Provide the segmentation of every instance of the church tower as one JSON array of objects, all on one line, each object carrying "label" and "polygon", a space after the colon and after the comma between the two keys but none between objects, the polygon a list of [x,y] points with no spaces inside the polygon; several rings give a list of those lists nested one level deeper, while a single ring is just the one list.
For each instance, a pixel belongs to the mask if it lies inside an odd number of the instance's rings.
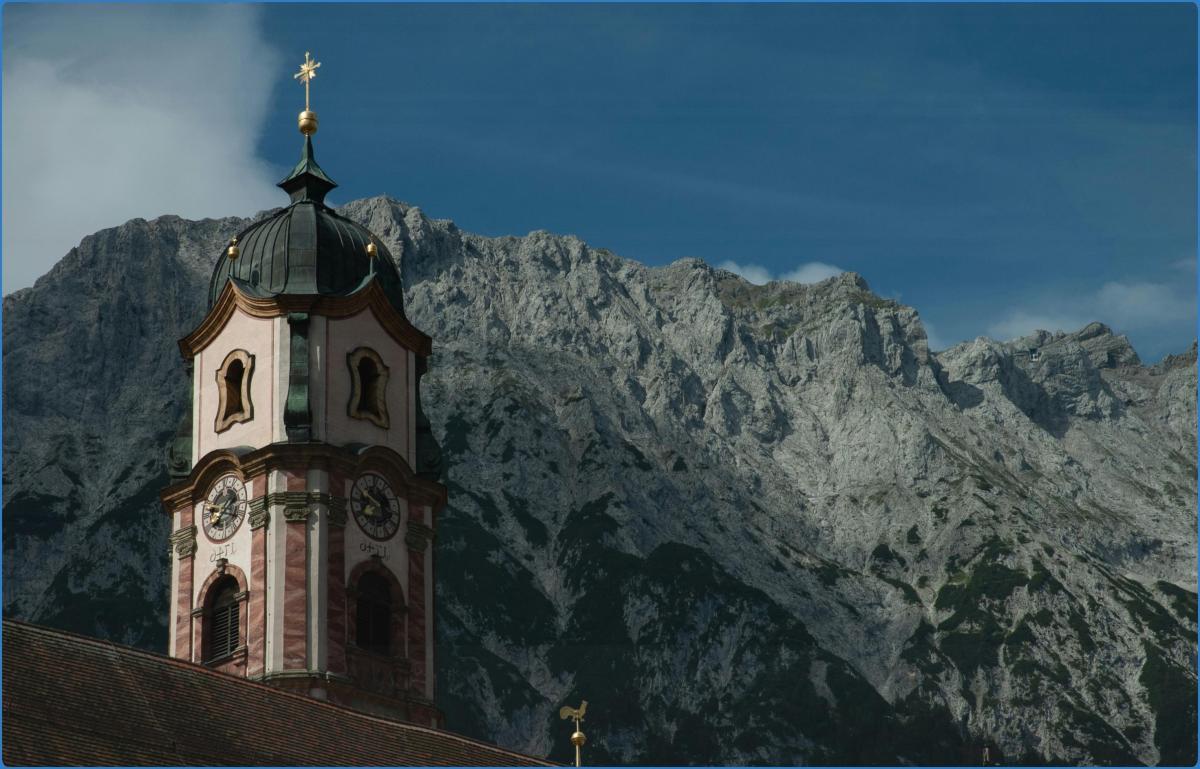
[{"label": "church tower", "polygon": [[432,726],[442,725],[435,705],[433,537],[447,491],[438,481],[441,457],[421,408],[419,385],[431,352],[431,339],[406,320],[399,272],[386,248],[370,232],[327,207],[324,196],[336,185],[315,161],[312,137],[319,123],[308,105],[308,85],[320,65],[307,57],[296,77],[305,84],[306,107],[298,119],[304,141],[300,162],[279,185],[290,197],[289,206],[243,229],[219,255],[209,288],[209,312],[197,328],[179,343],[192,380],[191,412],[171,448],[172,483],[160,496],[172,520],[169,655],[363,710]]}]

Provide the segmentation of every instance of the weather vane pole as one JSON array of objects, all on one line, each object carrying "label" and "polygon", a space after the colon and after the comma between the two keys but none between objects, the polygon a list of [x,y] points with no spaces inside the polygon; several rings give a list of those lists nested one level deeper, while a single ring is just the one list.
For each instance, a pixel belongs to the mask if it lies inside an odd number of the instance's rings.
[{"label": "weather vane pole", "polygon": [[310,53],[306,51],[304,63],[301,64],[299,71],[292,76],[303,83],[305,88],[305,110],[299,114],[299,131],[306,136],[310,136],[316,132],[318,124],[316,113],[310,110],[310,82],[316,75],[316,71],[322,64],[312,59]]},{"label": "weather vane pole", "polygon": [[575,731],[571,736],[571,741],[575,748],[575,767],[581,767],[581,747],[586,743],[586,737],[582,731],[580,726],[587,708],[587,701],[583,700],[581,705],[578,709],[565,706],[560,709],[560,719],[572,718],[575,723]]}]

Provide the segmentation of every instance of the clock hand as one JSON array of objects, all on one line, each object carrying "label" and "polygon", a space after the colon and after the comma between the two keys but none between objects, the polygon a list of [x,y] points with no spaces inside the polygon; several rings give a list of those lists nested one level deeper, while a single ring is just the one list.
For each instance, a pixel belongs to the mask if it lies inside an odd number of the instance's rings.
[{"label": "clock hand", "polygon": [[374,508],[376,512],[371,514],[372,518],[384,516],[388,510],[388,505],[383,501],[376,497],[374,493],[370,491],[364,491],[364,495],[373,503],[369,506]]},{"label": "clock hand", "polygon": [[209,524],[215,526],[230,513],[233,505],[236,500],[233,496],[226,495],[223,499],[222,504],[206,503],[205,507],[209,512]]}]

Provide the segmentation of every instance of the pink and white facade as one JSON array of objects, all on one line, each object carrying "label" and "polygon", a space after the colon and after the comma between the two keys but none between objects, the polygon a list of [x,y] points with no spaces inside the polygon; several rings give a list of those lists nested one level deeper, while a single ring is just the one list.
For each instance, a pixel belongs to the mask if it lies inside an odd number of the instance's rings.
[{"label": "pink and white facade", "polygon": [[[437,515],[446,502],[445,486],[418,472],[418,380],[431,350],[431,340],[408,322],[376,281],[369,280],[353,295],[258,295],[229,280],[200,326],[179,344],[193,377],[191,473],[162,492],[163,505],[172,518],[170,655],[357,708],[432,726],[442,725],[435,703],[433,542]],[[219,494],[227,487],[244,490],[244,500]],[[236,632],[219,624],[233,616]]]}]

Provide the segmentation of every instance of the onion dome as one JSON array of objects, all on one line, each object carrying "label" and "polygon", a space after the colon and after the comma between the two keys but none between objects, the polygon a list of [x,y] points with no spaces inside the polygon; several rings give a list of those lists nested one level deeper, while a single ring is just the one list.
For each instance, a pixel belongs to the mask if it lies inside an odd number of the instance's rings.
[{"label": "onion dome", "polygon": [[253,296],[266,297],[280,295],[320,295],[339,296],[357,293],[372,280],[377,280],[393,306],[403,313],[403,300],[400,276],[386,247],[364,227],[338,214],[324,203],[326,194],[338,185],[316,163],[310,131],[305,133],[305,142],[300,160],[289,176],[277,185],[290,195],[291,205],[247,227],[224,249],[215,266],[210,285],[209,306],[214,304],[229,280],[233,280],[240,290]]}]

